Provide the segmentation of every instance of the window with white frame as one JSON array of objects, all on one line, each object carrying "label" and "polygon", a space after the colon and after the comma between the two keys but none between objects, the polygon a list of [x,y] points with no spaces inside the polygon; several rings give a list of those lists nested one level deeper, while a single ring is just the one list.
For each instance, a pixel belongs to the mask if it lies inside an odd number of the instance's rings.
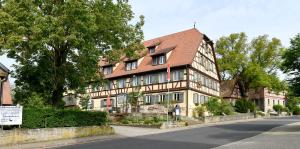
[{"label": "window with white frame", "polygon": [[109,82],[104,83],[104,90],[109,90],[113,88],[113,84],[112,81],[107,81]]},{"label": "window with white frame", "polygon": [[151,84],[151,75],[145,75],[143,78],[144,84],[147,85]]},{"label": "window with white frame", "polygon": [[159,73],[158,76],[158,83],[162,83],[167,82],[167,73],[163,72],[161,73]]},{"label": "window with white frame", "polygon": [[167,97],[167,94],[160,94],[159,97],[158,102],[160,103],[164,103],[162,102],[166,101]]},{"label": "window with white frame", "polygon": [[151,77],[151,84],[159,83],[158,82],[158,74],[152,74]]},{"label": "window with white frame", "polygon": [[144,100],[144,104],[149,105],[147,104],[151,104],[151,95],[146,95]]},{"label": "window with white frame", "polygon": [[159,64],[164,64],[166,61],[166,56],[164,55],[160,56],[159,57]]},{"label": "window with white frame", "polygon": [[127,100],[126,102],[127,98],[127,94],[118,94],[116,99],[118,104],[126,104]]},{"label": "window with white frame", "polygon": [[176,70],[172,72],[172,80],[175,81],[183,80],[183,71],[181,70]]},{"label": "window with white frame", "polygon": [[204,95],[200,95],[200,103],[203,104],[205,103],[205,96]]},{"label": "window with white frame", "polygon": [[103,67],[103,74],[108,75],[106,74],[111,74],[113,69],[112,66],[105,66],[107,67]]},{"label": "window with white frame", "polygon": [[124,88],[126,85],[126,79],[119,79],[118,82],[118,88]]},{"label": "window with white frame", "polygon": [[129,62],[126,62],[126,70],[132,70],[137,68],[137,61],[133,61]]},{"label": "window with white frame", "polygon": [[140,80],[141,82],[140,76],[135,76],[133,77],[132,78],[132,86],[137,86],[141,85],[141,84]]},{"label": "window with white frame", "polygon": [[198,96],[199,96],[198,93],[194,93],[193,96],[193,103],[199,103]]},{"label": "window with white frame", "polygon": [[183,93],[181,92],[175,92],[174,95],[174,100],[178,103],[182,103],[183,101]]},{"label": "window with white frame", "polygon": [[156,46],[151,46],[153,47],[148,47],[149,52],[150,54],[155,53],[155,50]]},{"label": "window with white frame", "polygon": [[154,55],[152,64],[154,65],[165,64],[166,62],[166,58],[165,54],[161,55],[155,56]]}]

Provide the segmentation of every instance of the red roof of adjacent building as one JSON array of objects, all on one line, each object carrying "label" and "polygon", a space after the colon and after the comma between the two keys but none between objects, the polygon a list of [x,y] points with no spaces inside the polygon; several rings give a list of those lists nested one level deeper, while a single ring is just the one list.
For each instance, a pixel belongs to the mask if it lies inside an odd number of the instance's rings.
[{"label": "red roof of adjacent building", "polygon": [[[136,69],[132,70],[125,70],[125,65],[124,61],[119,62],[119,64],[111,74],[106,75],[106,78],[112,78],[122,76],[150,71],[162,69],[167,68],[167,64],[169,63],[171,68],[172,67],[188,65],[191,65],[198,48],[203,39],[205,35],[200,32],[196,29],[191,29],[160,37],[145,41],[144,42],[144,47],[150,47],[156,45],[155,53],[161,53],[167,50],[167,52],[170,48],[172,52],[170,56],[167,60],[167,63],[160,65],[152,65],[152,54],[147,51],[143,59]],[[104,61],[100,62],[100,66],[107,65]]]}]

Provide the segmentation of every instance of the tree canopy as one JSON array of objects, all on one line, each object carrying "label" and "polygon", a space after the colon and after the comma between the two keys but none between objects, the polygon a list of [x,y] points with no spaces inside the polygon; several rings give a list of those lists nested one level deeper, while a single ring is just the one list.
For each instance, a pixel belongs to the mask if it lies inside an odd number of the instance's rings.
[{"label": "tree canopy", "polygon": [[127,0],[94,0],[90,1],[82,0],[56,0],[52,1],[32,0],[6,0],[0,2],[0,53],[16,60],[15,71],[13,74],[16,79],[16,97],[23,99],[32,92],[38,93],[51,104],[57,106],[61,105],[63,93],[67,90],[79,91],[83,91],[91,80],[95,81],[100,80],[98,63],[100,56],[107,56],[112,60],[117,60],[119,55],[134,56],[135,51],[142,48],[143,33],[141,29],[144,23],[142,15],[139,21],[135,24],[130,23],[134,16],[130,6]]},{"label": "tree canopy", "polygon": [[277,75],[277,71],[279,67],[281,60],[281,56],[284,49],[279,39],[275,38],[269,39],[267,35],[259,36],[255,38],[250,42],[249,42],[245,33],[235,33],[228,36],[222,37],[216,41],[216,45],[219,68],[221,74],[222,80],[226,80],[235,79],[240,89],[242,97],[247,97],[247,93],[250,88],[267,87],[271,89],[276,91],[280,91],[284,89],[284,83],[280,81]]},{"label": "tree canopy", "polygon": [[286,50],[283,56],[283,60],[282,67],[281,67],[284,72],[289,74],[289,76],[291,76],[289,81],[291,82],[291,91],[292,91],[294,96],[300,96],[300,33],[295,36],[295,37],[291,39],[290,43],[290,47]]}]

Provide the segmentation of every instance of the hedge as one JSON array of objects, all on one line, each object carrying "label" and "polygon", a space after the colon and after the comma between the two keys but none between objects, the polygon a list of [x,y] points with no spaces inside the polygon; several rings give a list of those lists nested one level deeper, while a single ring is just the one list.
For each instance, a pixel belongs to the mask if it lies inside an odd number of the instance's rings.
[{"label": "hedge", "polygon": [[89,126],[106,125],[108,121],[107,114],[106,112],[84,111],[77,110],[71,109],[65,109],[43,108],[24,108],[23,111],[23,122],[21,126],[23,128],[45,128],[66,127],[72,127]]}]

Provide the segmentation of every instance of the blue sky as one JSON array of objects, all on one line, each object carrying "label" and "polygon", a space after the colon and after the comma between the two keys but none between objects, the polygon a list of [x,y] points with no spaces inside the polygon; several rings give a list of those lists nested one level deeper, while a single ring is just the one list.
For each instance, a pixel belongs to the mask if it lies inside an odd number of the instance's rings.
[{"label": "blue sky", "polygon": [[230,33],[241,32],[246,32],[250,39],[258,35],[267,34],[271,37],[276,37],[282,40],[282,43],[286,46],[288,46],[290,38],[296,35],[296,33],[300,33],[300,0],[220,0],[136,0],[131,2],[133,10],[137,15],[145,15],[145,24],[144,29],[145,39],[150,39],[159,36],[187,29],[193,27],[193,23],[196,22],[196,27],[202,32],[215,41],[217,39],[222,36],[229,35]]},{"label": "blue sky", "polygon": [[[145,16],[145,25],[143,28],[146,40],[160,36],[188,29],[193,27],[194,22],[196,22],[196,28],[215,41],[220,37],[228,35],[231,33],[244,32],[248,35],[249,39],[259,35],[267,34],[271,37],[276,37],[280,39],[285,47],[289,46],[289,40],[298,33],[300,33],[300,0],[131,0],[130,3],[136,16],[143,15]],[[10,66],[14,63],[14,61],[3,56],[0,56],[1,63],[2,63],[12,69]]]}]

